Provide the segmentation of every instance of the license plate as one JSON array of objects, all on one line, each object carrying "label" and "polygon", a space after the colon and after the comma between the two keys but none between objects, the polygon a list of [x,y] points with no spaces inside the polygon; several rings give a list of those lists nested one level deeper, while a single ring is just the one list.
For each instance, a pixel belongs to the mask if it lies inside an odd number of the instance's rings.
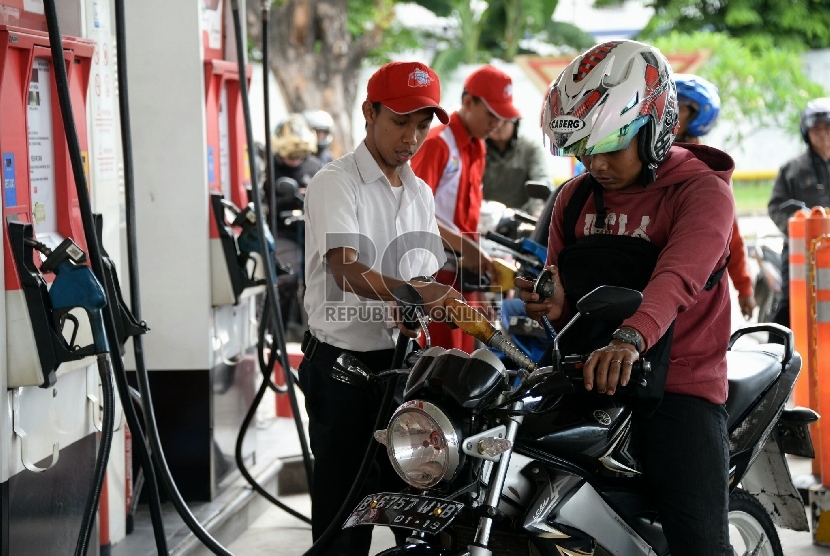
[{"label": "license plate", "polygon": [[344,528],[362,525],[398,526],[417,530],[428,533],[435,533],[439,532],[452,522],[463,507],[463,503],[425,496],[393,493],[379,493],[365,497],[351,514],[344,524]]}]

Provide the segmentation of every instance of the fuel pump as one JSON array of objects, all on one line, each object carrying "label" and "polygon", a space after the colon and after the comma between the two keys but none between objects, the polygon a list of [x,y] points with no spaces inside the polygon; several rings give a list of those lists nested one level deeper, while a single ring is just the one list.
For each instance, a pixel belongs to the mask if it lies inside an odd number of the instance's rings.
[{"label": "fuel pump", "polygon": [[[3,165],[2,226],[3,297],[0,301],[0,344],[4,355],[0,359],[0,387],[4,392],[0,422],[0,553],[66,554],[66,545],[86,546],[92,529],[103,466],[109,453],[113,424],[113,391],[106,358],[108,340],[101,332],[102,291],[85,263],[86,236],[82,226],[64,129],[61,124],[55,71],[62,68],[69,78],[65,93],[75,100],[76,117],[83,120],[93,46],[90,42],[69,37],[54,46],[49,39],[43,10],[29,2],[4,1],[4,25],[0,26],[0,105],[4,117],[0,132],[0,159]],[[100,449],[93,422],[98,412],[99,377],[95,373],[96,361],[103,391],[104,416]],[[49,520],[56,535],[40,535],[28,522],[33,514]],[[86,156],[86,126],[74,130],[81,155]],[[79,519],[83,525],[77,539],[67,533],[76,531]]]}]

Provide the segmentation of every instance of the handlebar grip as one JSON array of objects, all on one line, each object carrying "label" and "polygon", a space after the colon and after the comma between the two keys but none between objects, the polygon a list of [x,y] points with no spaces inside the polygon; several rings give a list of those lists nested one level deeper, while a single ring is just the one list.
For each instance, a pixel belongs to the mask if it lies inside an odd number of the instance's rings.
[{"label": "handlebar grip", "polygon": [[523,252],[518,242],[511,239],[503,235],[497,233],[493,231],[487,231],[485,238],[518,253],[522,253]]},{"label": "handlebar grip", "polygon": [[417,313],[418,308],[423,309],[424,304],[424,300],[414,287],[407,282],[396,287],[393,292],[396,298],[397,304],[402,314],[402,321],[405,327],[411,330],[417,329],[419,323]]},{"label": "handlebar grip", "polygon": [[[627,385],[618,387],[618,390],[629,388],[633,386],[645,387],[648,383],[651,371],[651,365],[649,361],[643,359],[639,359],[633,363],[631,373],[631,379]],[[573,355],[564,357],[562,363],[562,369],[566,376],[573,381],[583,382],[583,376],[582,370],[590,355]]]}]

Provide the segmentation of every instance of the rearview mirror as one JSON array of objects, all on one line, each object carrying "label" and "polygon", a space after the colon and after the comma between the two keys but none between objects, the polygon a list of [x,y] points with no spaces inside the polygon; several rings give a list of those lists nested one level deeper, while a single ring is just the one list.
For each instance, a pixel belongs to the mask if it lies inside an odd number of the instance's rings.
[{"label": "rearview mirror", "polygon": [[531,181],[525,181],[524,188],[528,198],[535,199],[547,200],[551,193],[551,190],[548,184],[542,181]]},{"label": "rearview mirror", "polygon": [[299,192],[299,184],[295,179],[288,177],[281,177],[276,179],[275,188],[276,194],[278,199],[294,198]]},{"label": "rearview mirror", "polygon": [[623,320],[634,314],[642,302],[642,293],[632,289],[610,286],[600,286],[587,294],[577,301],[577,308],[580,314],[604,320]]}]

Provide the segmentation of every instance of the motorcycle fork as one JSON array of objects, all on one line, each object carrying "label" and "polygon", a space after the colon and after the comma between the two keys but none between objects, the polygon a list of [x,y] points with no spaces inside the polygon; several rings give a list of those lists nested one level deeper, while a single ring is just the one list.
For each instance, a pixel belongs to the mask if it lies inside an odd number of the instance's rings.
[{"label": "motorcycle fork", "polygon": [[[480,508],[485,513],[480,518],[473,543],[468,547],[470,556],[492,556],[492,552],[488,547],[494,518],[498,513],[498,506],[508,469],[518,428],[524,417],[520,415],[514,415],[508,418],[506,437],[511,443],[511,448],[503,453],[490,477],[485,501]],[[520,411],[523,406],[523,401],[518,401],[511,405],[511,409],[516,412]]]}]

